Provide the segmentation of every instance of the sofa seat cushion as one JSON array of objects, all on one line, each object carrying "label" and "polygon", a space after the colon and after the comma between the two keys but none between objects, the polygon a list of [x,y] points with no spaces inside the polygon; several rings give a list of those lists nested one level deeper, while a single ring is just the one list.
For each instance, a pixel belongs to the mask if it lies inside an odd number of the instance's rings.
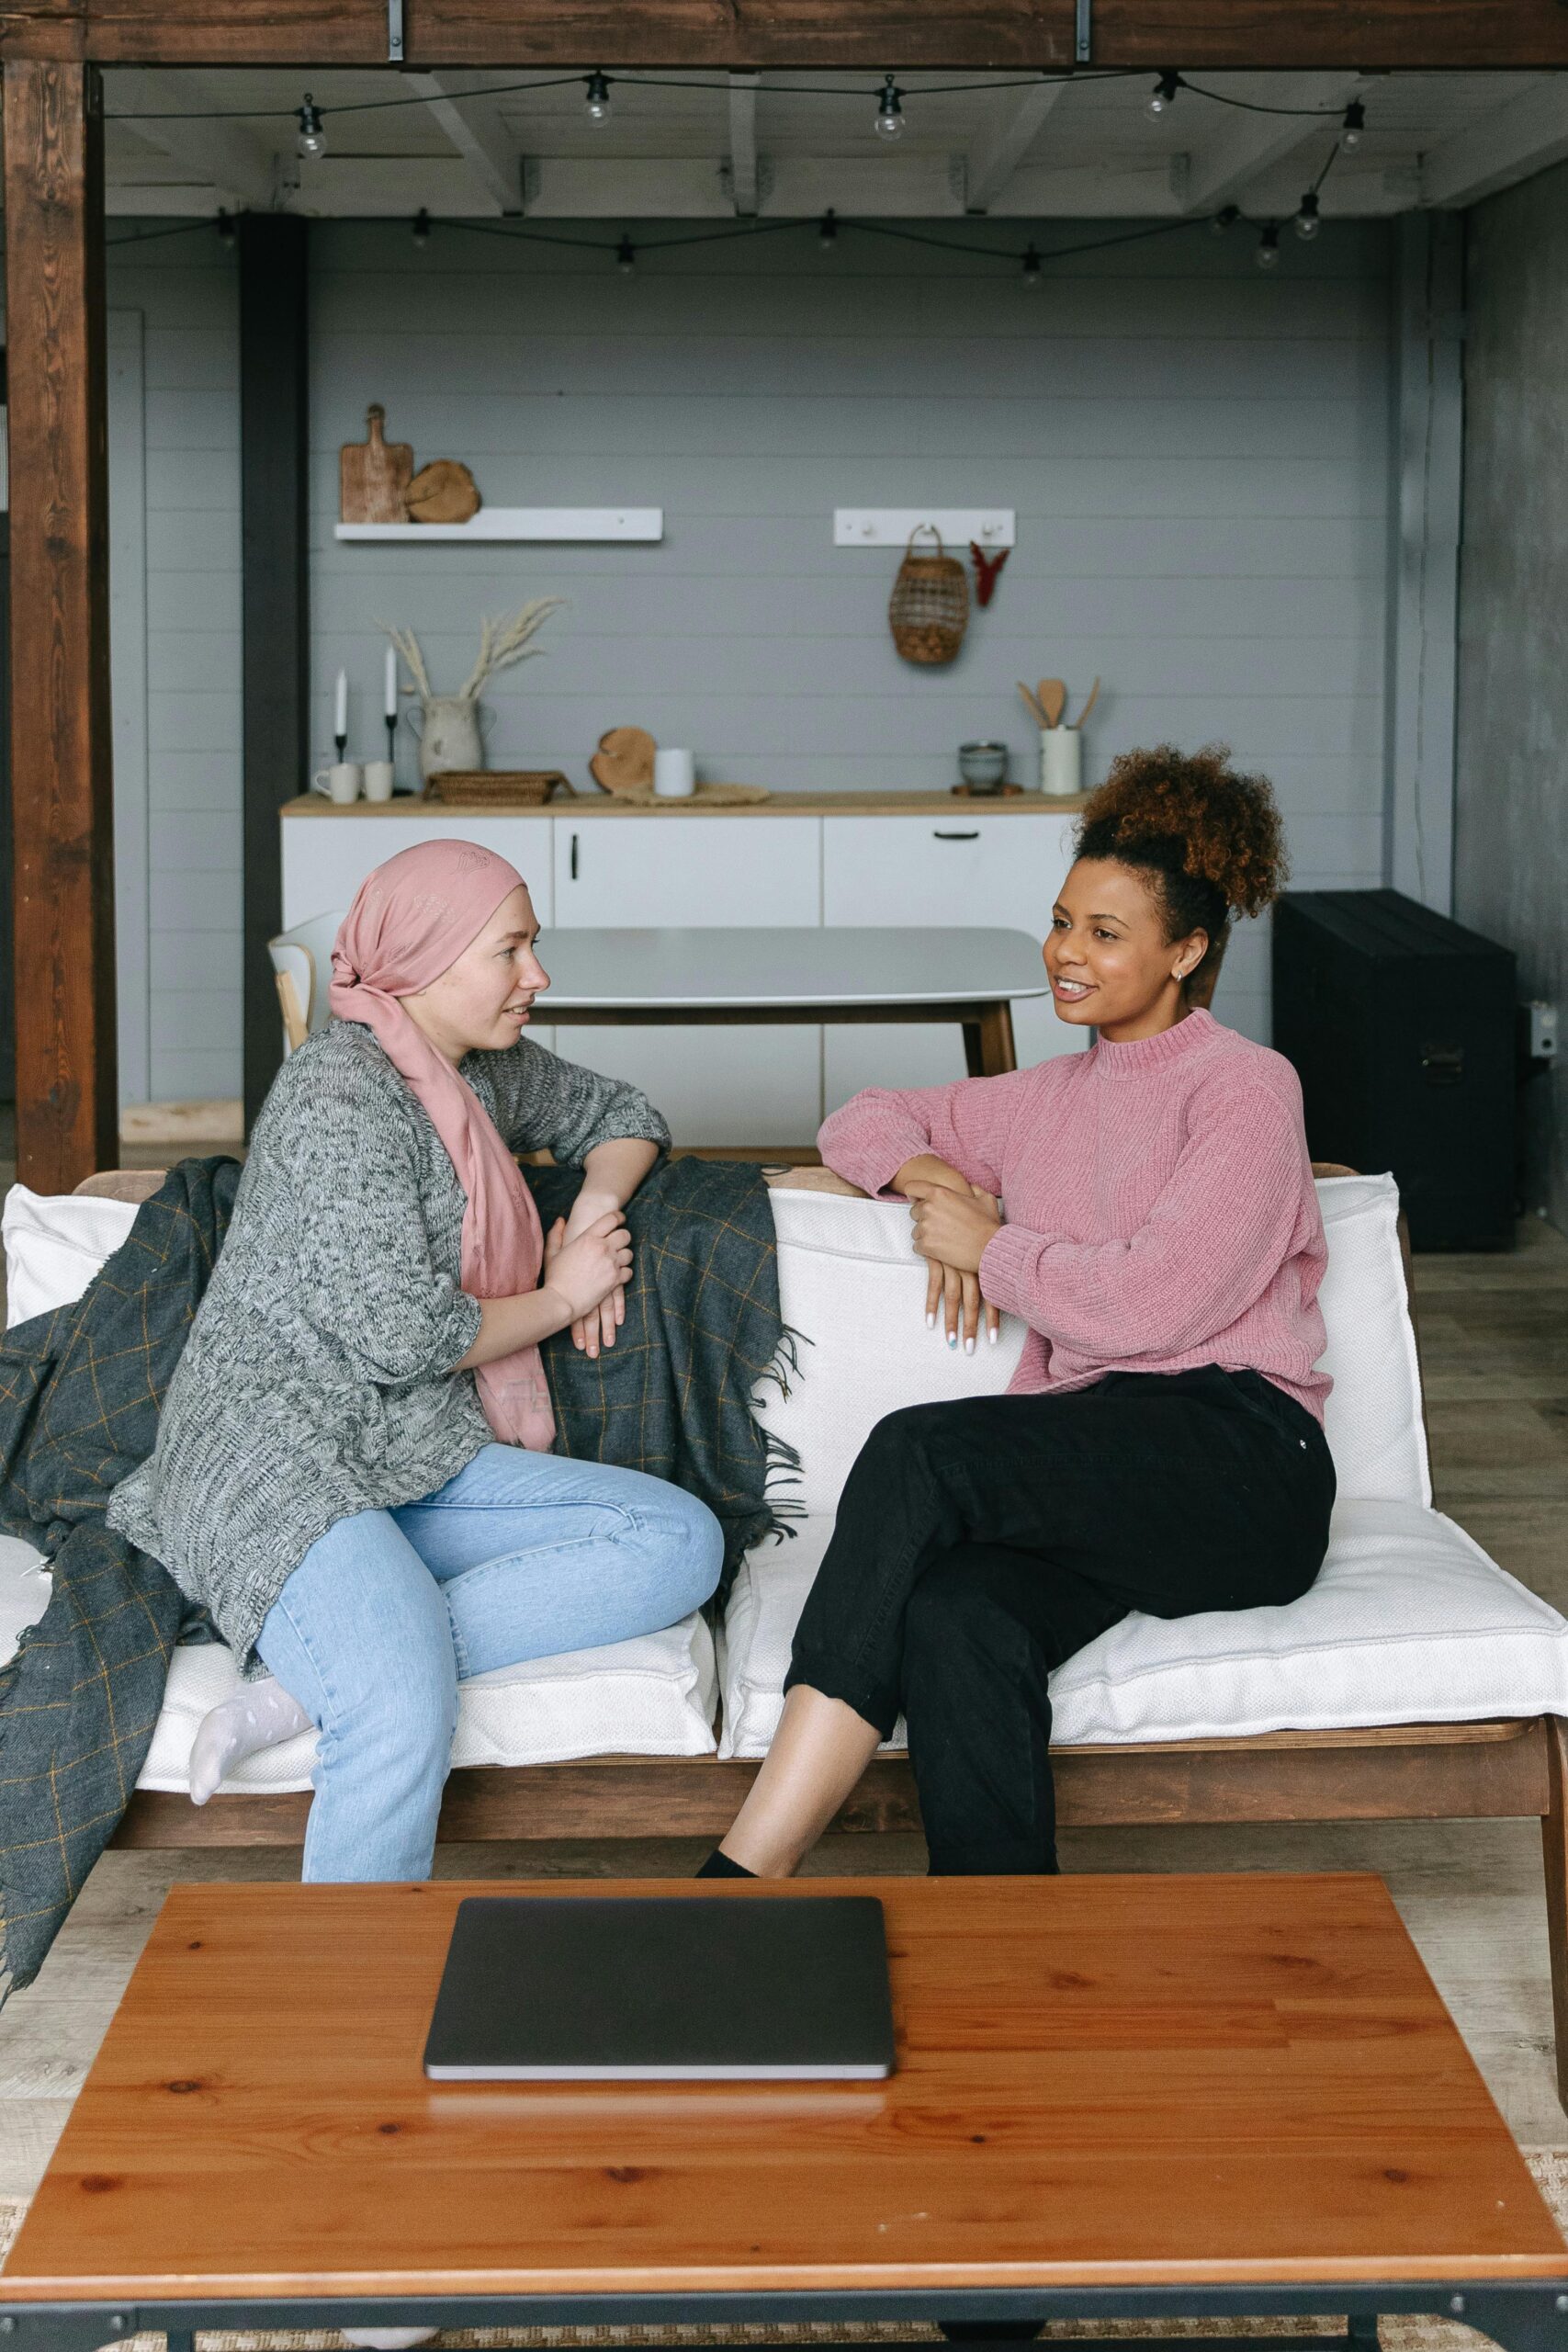
[{"label": "sofa seat cushion", "polygon": [[[694,1614],[671,1629],[634,1640],[478,1676],[461,1684],[454,1766],[508,1766],[547,1763],[610,1753],[673,1757],[713,1754],[717,1676],[713,1644],[705,1620]],[[183,1793],[188,1786],[188,1757],[201,1716],[238,1687],[231,1651],[218,1644],[192,1644],[175,1650],[162,1711],[137,1786]],[[42,1616],[51,1584],[42,1556],[21,1541],[0,1537],[0,1664],[11,1656],[24,1626]],[[315,1742],[311,1733],[252,1757],[224,1787],[232,1791],[288,1792],[309,1790]]]},{"label": "sofa seat cushion", "polygon": [[[1291,1605],[1162,1620],[1134,1611],[1073,1657],[1052,1679],[1055,1742],[1061,1746],[1140,1743],[1568,1713],[1568,1621],[1492,1562],[1452,1521],[1414,1502],[1348,1499],[1336,1508],[1329,1552],[1313,1590]],[[725,1711],[720,1755],[750,1758],[764,1754],[777,1722],[795,1626],[832,1528],[829,1515],[811,1516],[795,1541],[761,1547],[745,1561],[730,1599],[719,1652]]]}]

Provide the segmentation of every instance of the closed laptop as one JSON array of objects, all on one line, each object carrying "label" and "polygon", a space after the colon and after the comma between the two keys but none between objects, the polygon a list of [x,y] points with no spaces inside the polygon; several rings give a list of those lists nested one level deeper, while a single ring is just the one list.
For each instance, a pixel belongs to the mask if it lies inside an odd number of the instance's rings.
[{"label": "closed laptop", "polygon": [[458,1909],[424,2053],[424,2074],[437,2080],[792,2080],[881,2078],[894,2070],[895,2050],[882,1905],[866,1896],[772,1896],[749,1893],[669,1897],[486,1896],[465,1899]]}]

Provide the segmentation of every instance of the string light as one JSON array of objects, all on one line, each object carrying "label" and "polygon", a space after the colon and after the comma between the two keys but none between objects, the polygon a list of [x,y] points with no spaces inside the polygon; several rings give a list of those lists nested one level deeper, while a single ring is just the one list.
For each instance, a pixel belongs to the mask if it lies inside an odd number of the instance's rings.
[{"label": "string light", "polygon": [[301,158],[318,159],[325,153],[327,144],[321,114],[308,91],[297,114],[298,129],[296,142],[297,152]]},{"label": "string light", "polygon": [[1264,228],[1255,259],[1258,268],[1267,271],[1277,268],[1280,262],[1280,232],[1278,224],[1270,222]]},{"label": "string light", "polygon": [[586,77],[585,115],[592,123],[599,124],[607,119],[611,112],[611,96],[609,80],[603,72],[595,70]]},{"label": "string light", "polygon": [[894,141],[902,135],[906,126],[901,102],[901,95],[892,73],[887,73],[880,95],[874,126],[876,132],[886,141]]},{"label": "string light", "polygon": [[1309,189],[1303,193],[1293,223],[1297,238],[1309,243],[1318,235],[1321,224],[1319,198],[1315,189]]},{"label": "string light", "polygon": [[1037,287],[1041,282],[1043,275],[1041,258],[1032,243],[1027,249],[1022,259],[1022,282],[1027,287]]},{"label": "string light", "polygon": [[837,217],[833,208],[829,208],[824,213],[819,226],[818,243],[822,251],[829,253],[836,249],[838,232]]},{"label": "string light", "polygon": [[1352,100],[1347,106],[1343,118],[1340,143],[1347,153],[1354,153],[1361,144],[1365,128],[1365,106],[1360,100]]},{"label": "string light", "polygon": [[628,277],[634,274],[636,266],[636,250],[628,235],[623,234],[616,249],[616,266],[620,273]]},{"label": "string light", "polygon": [[429,245],[431,232],[431,220],[428,209],[421,206],[412,224],[412,238],[415,247],[422,250]]},{"label": "string light", "polygon": [[1210,232],[1217,237],[1223,237],[1233,228],[1241,217],[1239,208],[1234,204],[1227,204],[1210,220]]},{"label": "string light", "polygon": [[1175,71],[1168,71],[1160,74],[1147,104],[1147,112],[1156,119],[1165,113],[1174,102],[1179,90],[1184,86],[1182,76]]}]

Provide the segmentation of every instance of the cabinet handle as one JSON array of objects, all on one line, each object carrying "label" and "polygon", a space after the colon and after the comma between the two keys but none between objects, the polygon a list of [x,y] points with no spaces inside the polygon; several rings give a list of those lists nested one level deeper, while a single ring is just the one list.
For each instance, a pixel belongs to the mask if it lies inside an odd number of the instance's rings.
[{"label": "cabinet handle", "polygon": [[933,832],[933,837],[942,841],[972,841],[979,838],[978,829],[960,831],[942,831],[939,829]]},{"label": "cabinet handle", "polygon": [[570,838],[570,876],[572,880],[577,880],[579,872],[579,837],[574,831]]}]

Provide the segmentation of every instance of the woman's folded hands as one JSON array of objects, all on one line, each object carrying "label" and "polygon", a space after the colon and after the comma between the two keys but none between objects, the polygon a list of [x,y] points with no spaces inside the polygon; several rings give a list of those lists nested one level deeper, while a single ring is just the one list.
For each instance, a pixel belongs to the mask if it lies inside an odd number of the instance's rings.
[{"label": "woman's folded hands", "polygon": [[893,1188],[909,1199],[915,1251],[930,1262],[925,1315],[928,1328],[934,1328],[940,1309],[949,1347],[957,1347],[961,1336],[965,1351],[972,1353],[978,1333],[983,1303],[989,1342],[995,1345],[999,1327],[999,1311],[982,1300],[977,1274],[984,1250],[1001,1222],[998,1200],[932,1154],[922,1154],[906,1163],[892,1180]]},{"label": "woman's folded hands", "polygon": [[570,1308],[573,1344],[595,1359],[602,1346],[611,1347],[625,1317],[625,1289],[632,1266],[631,1238],[622,1205],[612,1201],[608,1204],[585,1193],[580,1194],[568,1219],[558,1218],[545,1238],[541,1288],[554,1293]]}]

